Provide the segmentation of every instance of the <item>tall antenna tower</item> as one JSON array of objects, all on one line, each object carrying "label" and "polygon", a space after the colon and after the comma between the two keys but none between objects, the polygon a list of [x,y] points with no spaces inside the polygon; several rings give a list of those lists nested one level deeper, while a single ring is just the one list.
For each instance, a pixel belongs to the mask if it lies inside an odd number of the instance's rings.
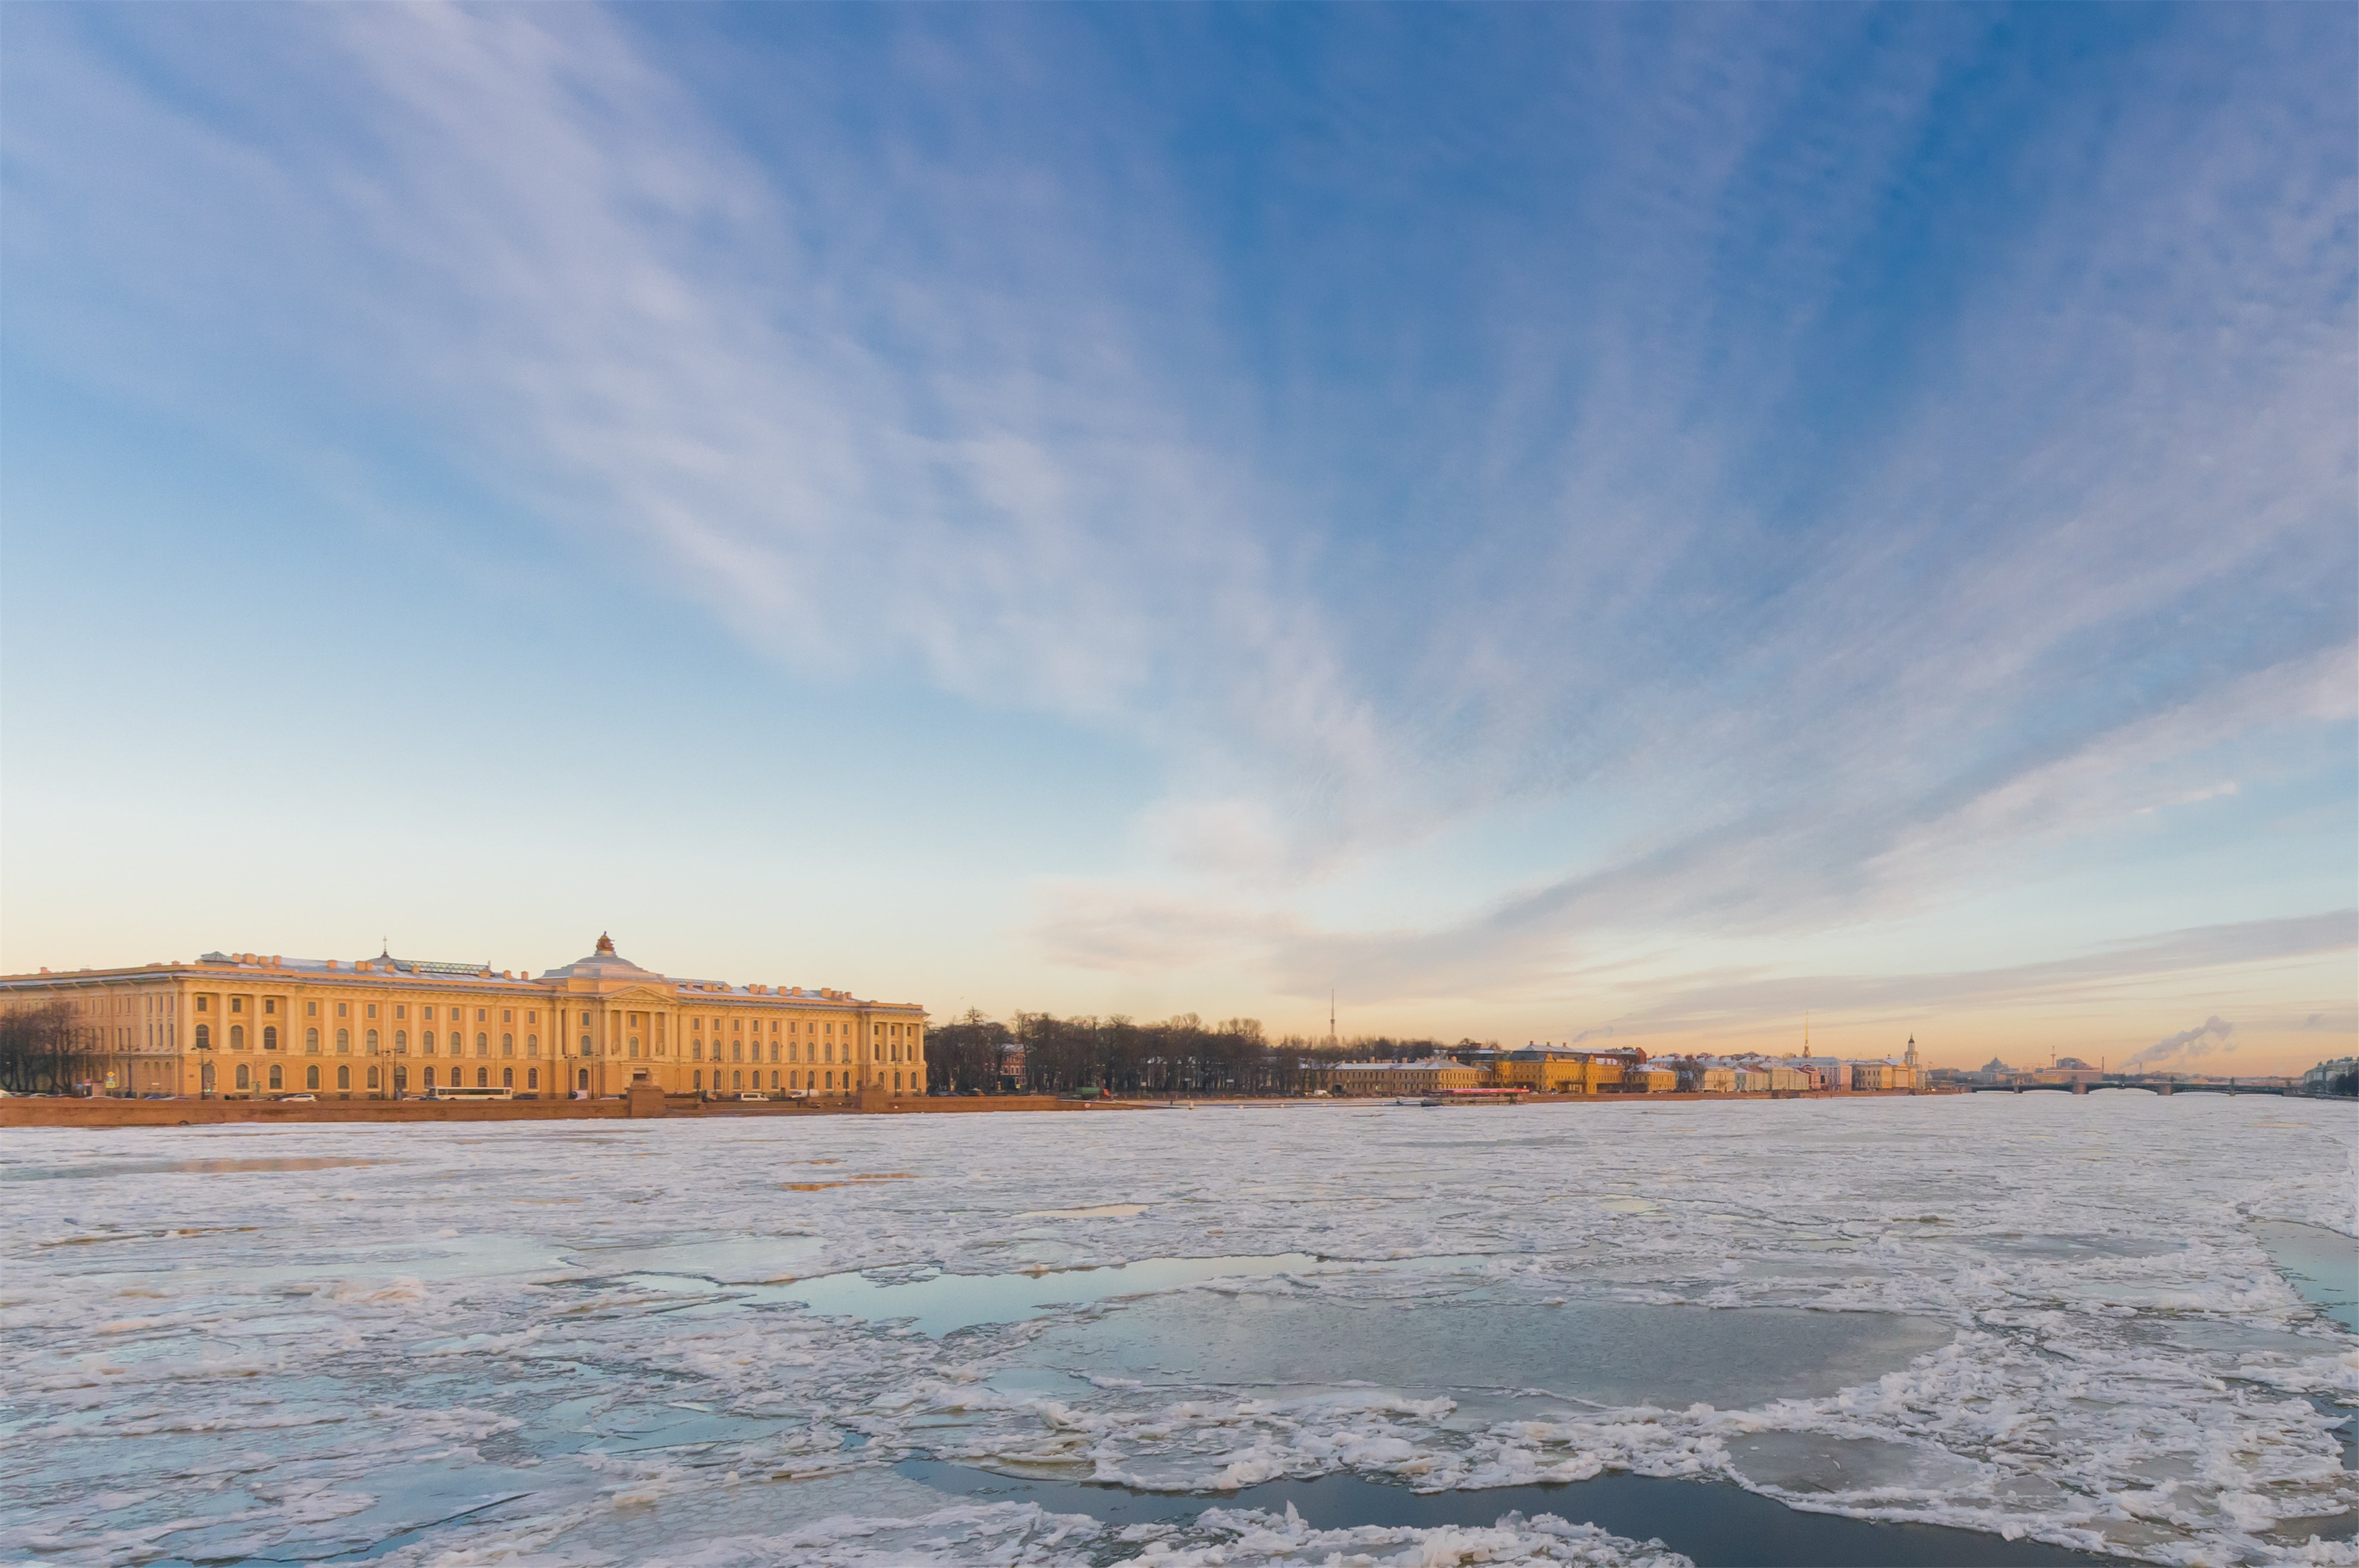
[{"label": "tall antenna tower", "polygon": [[1335,991],[1331,987],[1331,1008],[1329,1045],[1332,1049],[1337,1045],[1335,1002]]}]

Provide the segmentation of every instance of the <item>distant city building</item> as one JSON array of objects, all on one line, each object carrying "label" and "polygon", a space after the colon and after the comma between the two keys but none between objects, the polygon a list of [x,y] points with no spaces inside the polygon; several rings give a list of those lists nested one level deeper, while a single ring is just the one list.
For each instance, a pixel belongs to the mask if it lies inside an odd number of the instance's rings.
[{"label": "distant city building", "polygon": [[924,1093],[925,1011],[920,1006],[861,1000],[841,991],[670,978],[622,959],[603,934],[589,956],[536,977],[475,964],[378,958],[353,962],[215,953],[192,963],[0,976],[0,1007],[62,1000],[89,1032],[94,1073],[109,1089],[133,1094],[383,1098],[456,1087],[506,1089],[520,1094],[618,1094],[632,1083],[653,1083],[672,1093]]},{"label": "distant city building", "polygon": [[1413,1062],[1380,1062],[1340,1063],[1331,1069],[1332,1085],[1343,1094],[1356,1095],[1408,1095],[1484,1086],[1485,1071],[1448,1059],[1438,1058]]},{"label": "distant city building", "polygon": [[1622,1056],[1552,1048],[1536,1048],[1508,1053],[1493,1066],[1495,1083],[1502,1086],[1522,1087],[1545,1094],[1595,1094],[1623,1081],[1625,1064]]},{"label": "distant city building", "polygon": [[[2313,1094],[2321,1094],[2337,1092],[2338,1085],[2359,1077],[2359,1056],[2349,1056],[2319,1063],[2302,1074],[2299,1082],[2302,1092]],[[2350,1094],[2352,1089],[2344,1088],[2338,1091]]]}]

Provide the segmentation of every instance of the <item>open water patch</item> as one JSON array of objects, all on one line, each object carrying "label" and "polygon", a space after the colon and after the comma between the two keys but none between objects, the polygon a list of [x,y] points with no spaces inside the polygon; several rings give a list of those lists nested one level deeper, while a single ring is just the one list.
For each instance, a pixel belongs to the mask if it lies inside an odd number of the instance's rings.
[{"label": "open water patch", "polygon": [[2256,1239],[2299,1294],[2330,1319],[2359,1334],[2359,1240],[2324,1227],[2283,1221],[2263,1221],[2251,1226]]},{"label": "open water patch", "polygon": [[1704,1568],[2054,1568],[2115,1561],[2056,1546],[1932,1525],[1884,1523],[1792,1509],[1770,1498],[1726,1485],[1619,1474],[1571,1483],[1425,1493],[1343,1473],[1274,1481],[1218,1495],[1151,1492],[1094,1483],[1014,1477],[919,1456],[897,1465],[897,1473],[948,1494],[991,1502],[1033,1503],[1050,1512],[1086,1515],[1114,1526],[1193,1521],[1206,1508],[1256,1508],[1282,1515],[1290,1505],[1307,1523],[1326,1530],[1374,1525],[1423,1529],[1495,1526],[1506,1514],[1550,1515],[1640,1541],[1658,1541]]},{"label": "open water patch", "polygon": [[1307,1252],[1266,1256],[1153,1258],[1107,1266],[981,1275],[939,1274],[908,1280],[879,1281],[857,1273],[823,1276],[779,1288],[779,1295],[824,1314],[858,1316],[875,1321],[906,1320],[921,1332],[937,1337],[963,1327],[1025,1321],[1050,1309],[1180,1289],[1223,1279],[1264,1277],[1317,1270],[1323,1260]]},{"label": "open water patch", "polygon": [[629,1285],[669,1291],[723,1290],[729,1302],[744,1304],[796,1303],[822,1315],[856,1317],[875,1322],[904,1322],[934,1338],[972,1326],[1020,1322],[1054,1309],[1179,1289],[1220,1279],[1291,1274],[1345,1267],[1304,1252],[1256,1257],[1167,1258],[1108,1265],[981,1274],[925,1273],[914,1278],[879,1279],[861,1271],[829,1274],[794,1281],[731,1288],[726,1281],[647,1271],[625,1277]]},{"label": "open water patch", "polygon": [[1314,1297],[1149,1298],[1091,1319],[1052,1326],[1026,1348],[1027,1364],[1125,1377],[1148,1386],[1279,1388],[1374,1385],[1400,1390],[1507,1388],[1610,1407],[1710,1405],[1742,1410],[1781,1398],[1820,1398],[1867,1383],[1953,1341],[1954,1329],[1935,1320],[1886,1312],[1578,1303],[1557,1305],[1490,1300],[1344,1301],[1322,1292]]}]

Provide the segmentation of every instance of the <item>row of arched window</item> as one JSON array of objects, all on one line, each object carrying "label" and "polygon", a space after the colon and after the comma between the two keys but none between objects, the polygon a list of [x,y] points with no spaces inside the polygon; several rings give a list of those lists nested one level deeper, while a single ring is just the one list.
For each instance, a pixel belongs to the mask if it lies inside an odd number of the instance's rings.
[{"label": "row of arched window", "polygon": [[[334,1054],[352,1055],[353,1047],[352,1030],[338,1028],[334,1032]],[[227,1042],[232,1052],[248,1049],[245,1025],[230,1025]],[[305,1029],[305,1054],[322,1054],[321,1033],[317,1027]],[[374,1056],[382,1053],[379,1030],[364,1030],[363,1054]],[[261,1032],[261,1049],[266,1052],[279,1050],[277,1026],[265,1026]],[[196,1050],[212,1050],[211,1025],[199,1023],[194,1029]],[[393,1030],[392,1055],[408,1055],[409,1043],[408,1030]],[[513,1059],[517,1053],[515,1034],[505,1032],[500,1035],[499,1056]],[[474,1036],[474,1055],[484,1059],[493,1054],[489,1033],[480,1032]],[[448,1037],[449,1053],[454,1056],[465,1055],[466,1042],[462,1032],[454,1030]],[[421,1031],[419,1042],[421,1055],[437,1054],[437,1040],[434,1030]],[[537,1032],[525,1037],[524,1056],[538,1059],[540,1045]]]},{"label": "row of arched window", "polygon": [[[286,1073],[290,1071],[275,1062],[259,1069],[242,1062],[235,1067],[234,1085],[237,1090],[250,1092],[259,1087],[279,1092],[287,1089]],[[342,1063],[333,1069],[333,1089],[344,1091],[354,1089],[353,1069]],[[322,1067],[314,1065],[304,1068],[302,1088],[307,1091],[322,1090]],[[368,1090],[380,1088],[380,1069],[374,1065],[366,1067],[362,1084]],[[392,1083],[397,1092],[408,1088],[408,1068],[394,1067]],[[490,1087],[489,1068],[476,1068],[474,1075],[475,1087]],[[500,1076],[501,1087],[515,1088],[516,1069],[503,1068]],[[462,1086],[465,1071],[455,1065],[449,1070],[449,1085]],[[527,1069],[525,1088],[535,1091],[539,1088],[538,1069]],[[423,1088],[436,1087],[436,1067],[423,1068]],[[212,1068],[204,1069],[209,1077]]]},{"label": "row of arched window", "polygon": [[[769,1073],[768,1090],[832,1091],[840,1088],[847,1091],[854,1087],[854,1073],[845,1071],[839,1087],[836,1072],[809,1073],[785,1072],[783,1083],[779,1071]],[[760,1071],[752,1072],[750,1084],[743,1072],[730,1071],[725,1084],[721,1070],[713,1071],[712,1087],[715,1093],[727,1091],[748,1092],[765,1089]],[[703,1073],[700,1070],[692,1072],[692,1089],[701,1093],[705,1087]],[[904,1074],[897,1070],[892,1075],[892,1088],[897,1092],[904,1088]],[[582,1074],[582,1087],[587,1087],[587,1071]],[[914,1086],[916,1074],[910,1073],[908,1082]]]}]

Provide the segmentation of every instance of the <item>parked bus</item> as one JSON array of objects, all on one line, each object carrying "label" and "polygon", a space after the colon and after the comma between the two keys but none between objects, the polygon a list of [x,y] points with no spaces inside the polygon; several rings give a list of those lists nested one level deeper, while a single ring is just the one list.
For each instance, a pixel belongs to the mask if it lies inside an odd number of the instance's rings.
[{"label": "parked bus", "polygon": [[422,1091],[423,1097],[437,1100],[513,1100],[516,1093],[512,1087],[484,1087],[435,1086]]}]

